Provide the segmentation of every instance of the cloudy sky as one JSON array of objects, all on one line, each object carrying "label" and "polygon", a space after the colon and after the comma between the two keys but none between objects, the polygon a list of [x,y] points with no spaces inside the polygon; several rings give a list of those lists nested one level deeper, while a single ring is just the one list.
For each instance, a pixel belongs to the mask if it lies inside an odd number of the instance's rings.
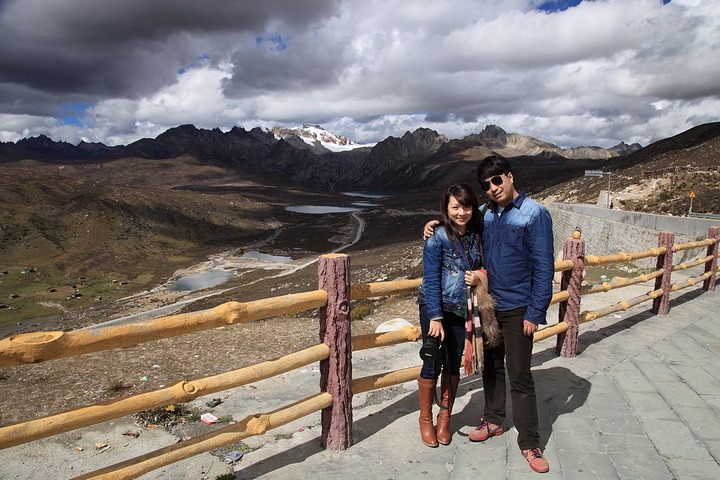
[{"label": "cloudy sky", "polygon": [[426,126],[453,139],[478,132],[489,124],[564,146],[596,145],[608,148],[622,141],[647,144],[704,123],[720,121],[720,0],[236,0],[0,0],[0,141],[12,141],[41,134],[76,144],[81,140],[116,145],[156,136],[171,127],[189,123],[201,128],[296,126],[305,123],[319,124],[329,131],[365,144]]}]

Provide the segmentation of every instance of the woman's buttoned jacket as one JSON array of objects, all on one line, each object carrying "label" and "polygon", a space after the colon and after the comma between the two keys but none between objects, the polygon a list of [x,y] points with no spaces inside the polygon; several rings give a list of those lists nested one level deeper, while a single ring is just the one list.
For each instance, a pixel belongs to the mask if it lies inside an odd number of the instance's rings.
[{"label": "woman's buttoned jacket", "polygon": [[430,320],[442,318],[444,310],[458,310],[466,307],[466,299],[467,287],[464,277],[465,271],[478,269],[482,267],[481,249],[477,242],[477,235],[470,235],[469,249],[465,250],[465,242],[461,241],[456,244],[451,243],[443,226],[435,229],[434,233],[425,243],[423,254],[423,279],[420,288],[420,298],[424,298]]}]

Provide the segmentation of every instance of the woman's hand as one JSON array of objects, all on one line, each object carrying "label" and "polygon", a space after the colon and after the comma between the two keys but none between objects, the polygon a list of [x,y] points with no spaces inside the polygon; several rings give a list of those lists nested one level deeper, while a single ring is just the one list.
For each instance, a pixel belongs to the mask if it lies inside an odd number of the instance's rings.
[{"label": "woman's hand", "polygon": [[487,286],[487,276],[483,270],[478,270],[474,271],[466,271],[464,276],[465,281],[468,286],[475,286],[481,283]]},{"label": "woman's hand", "polygon": [[441,341],[444,341],[444,332],[441,320],[434,320],[430,322],[428,334],[430,336],[440,338]]}]

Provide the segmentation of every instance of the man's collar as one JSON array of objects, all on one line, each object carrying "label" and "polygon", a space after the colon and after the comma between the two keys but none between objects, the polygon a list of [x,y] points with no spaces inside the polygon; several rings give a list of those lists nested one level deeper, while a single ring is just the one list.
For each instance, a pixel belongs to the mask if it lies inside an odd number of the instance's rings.
[{"label": "man's collar", "polygon": [[[523,201],[527,198],[524,191],[518,191],[518,195],[505,206],[504,209],[510,209],[514,207],[518,208],[522,205]],[[491,201],[490,205],[493,212],[497,213],[499,206],[496,201]]]}]

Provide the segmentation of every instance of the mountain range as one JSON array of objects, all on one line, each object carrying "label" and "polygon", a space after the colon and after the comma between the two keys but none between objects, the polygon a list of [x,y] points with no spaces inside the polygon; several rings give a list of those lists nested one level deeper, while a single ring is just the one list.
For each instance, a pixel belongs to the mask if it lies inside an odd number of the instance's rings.
[{"label": "mountain range", "polygon": [[[595,147],[560,148],[556,145],[514,133],[509,134],[498,126],[490,125],[480,132],[453,141],[432,130],[421,128],[397,138],[391,136],[376,144],[363,145],[326,131],[320,125],[307,125],[292,129],[277,127],[265,130],[254,128],[248,131],[237,126],[229,131],[199,129],[192,125],[183,125],[168,130],[154,139],[142,139],[130,144],[110,147],[100,143],[81,142],[77,145],[54,141],[44,135],[0,144],[0,165],[28,158],[51,163],[68,161],[107,162],[124,158],[169,159],[190,155],[214,165],[241,168],[248,172],[261,170],[281,175],[290,181],[325,190],[359,189],[376,190],[420,190],[437,181],[454,177],[467,179],[467,161],[474,162],[493,151],[508,157],[537,160],[547,165],[572,163],[577,168],[599,160],[605,160],[640,149],[639,144],[627,145],[622,143],[610,149]],[[435,172],[439,165],[443,166],[443,172]]]}]

